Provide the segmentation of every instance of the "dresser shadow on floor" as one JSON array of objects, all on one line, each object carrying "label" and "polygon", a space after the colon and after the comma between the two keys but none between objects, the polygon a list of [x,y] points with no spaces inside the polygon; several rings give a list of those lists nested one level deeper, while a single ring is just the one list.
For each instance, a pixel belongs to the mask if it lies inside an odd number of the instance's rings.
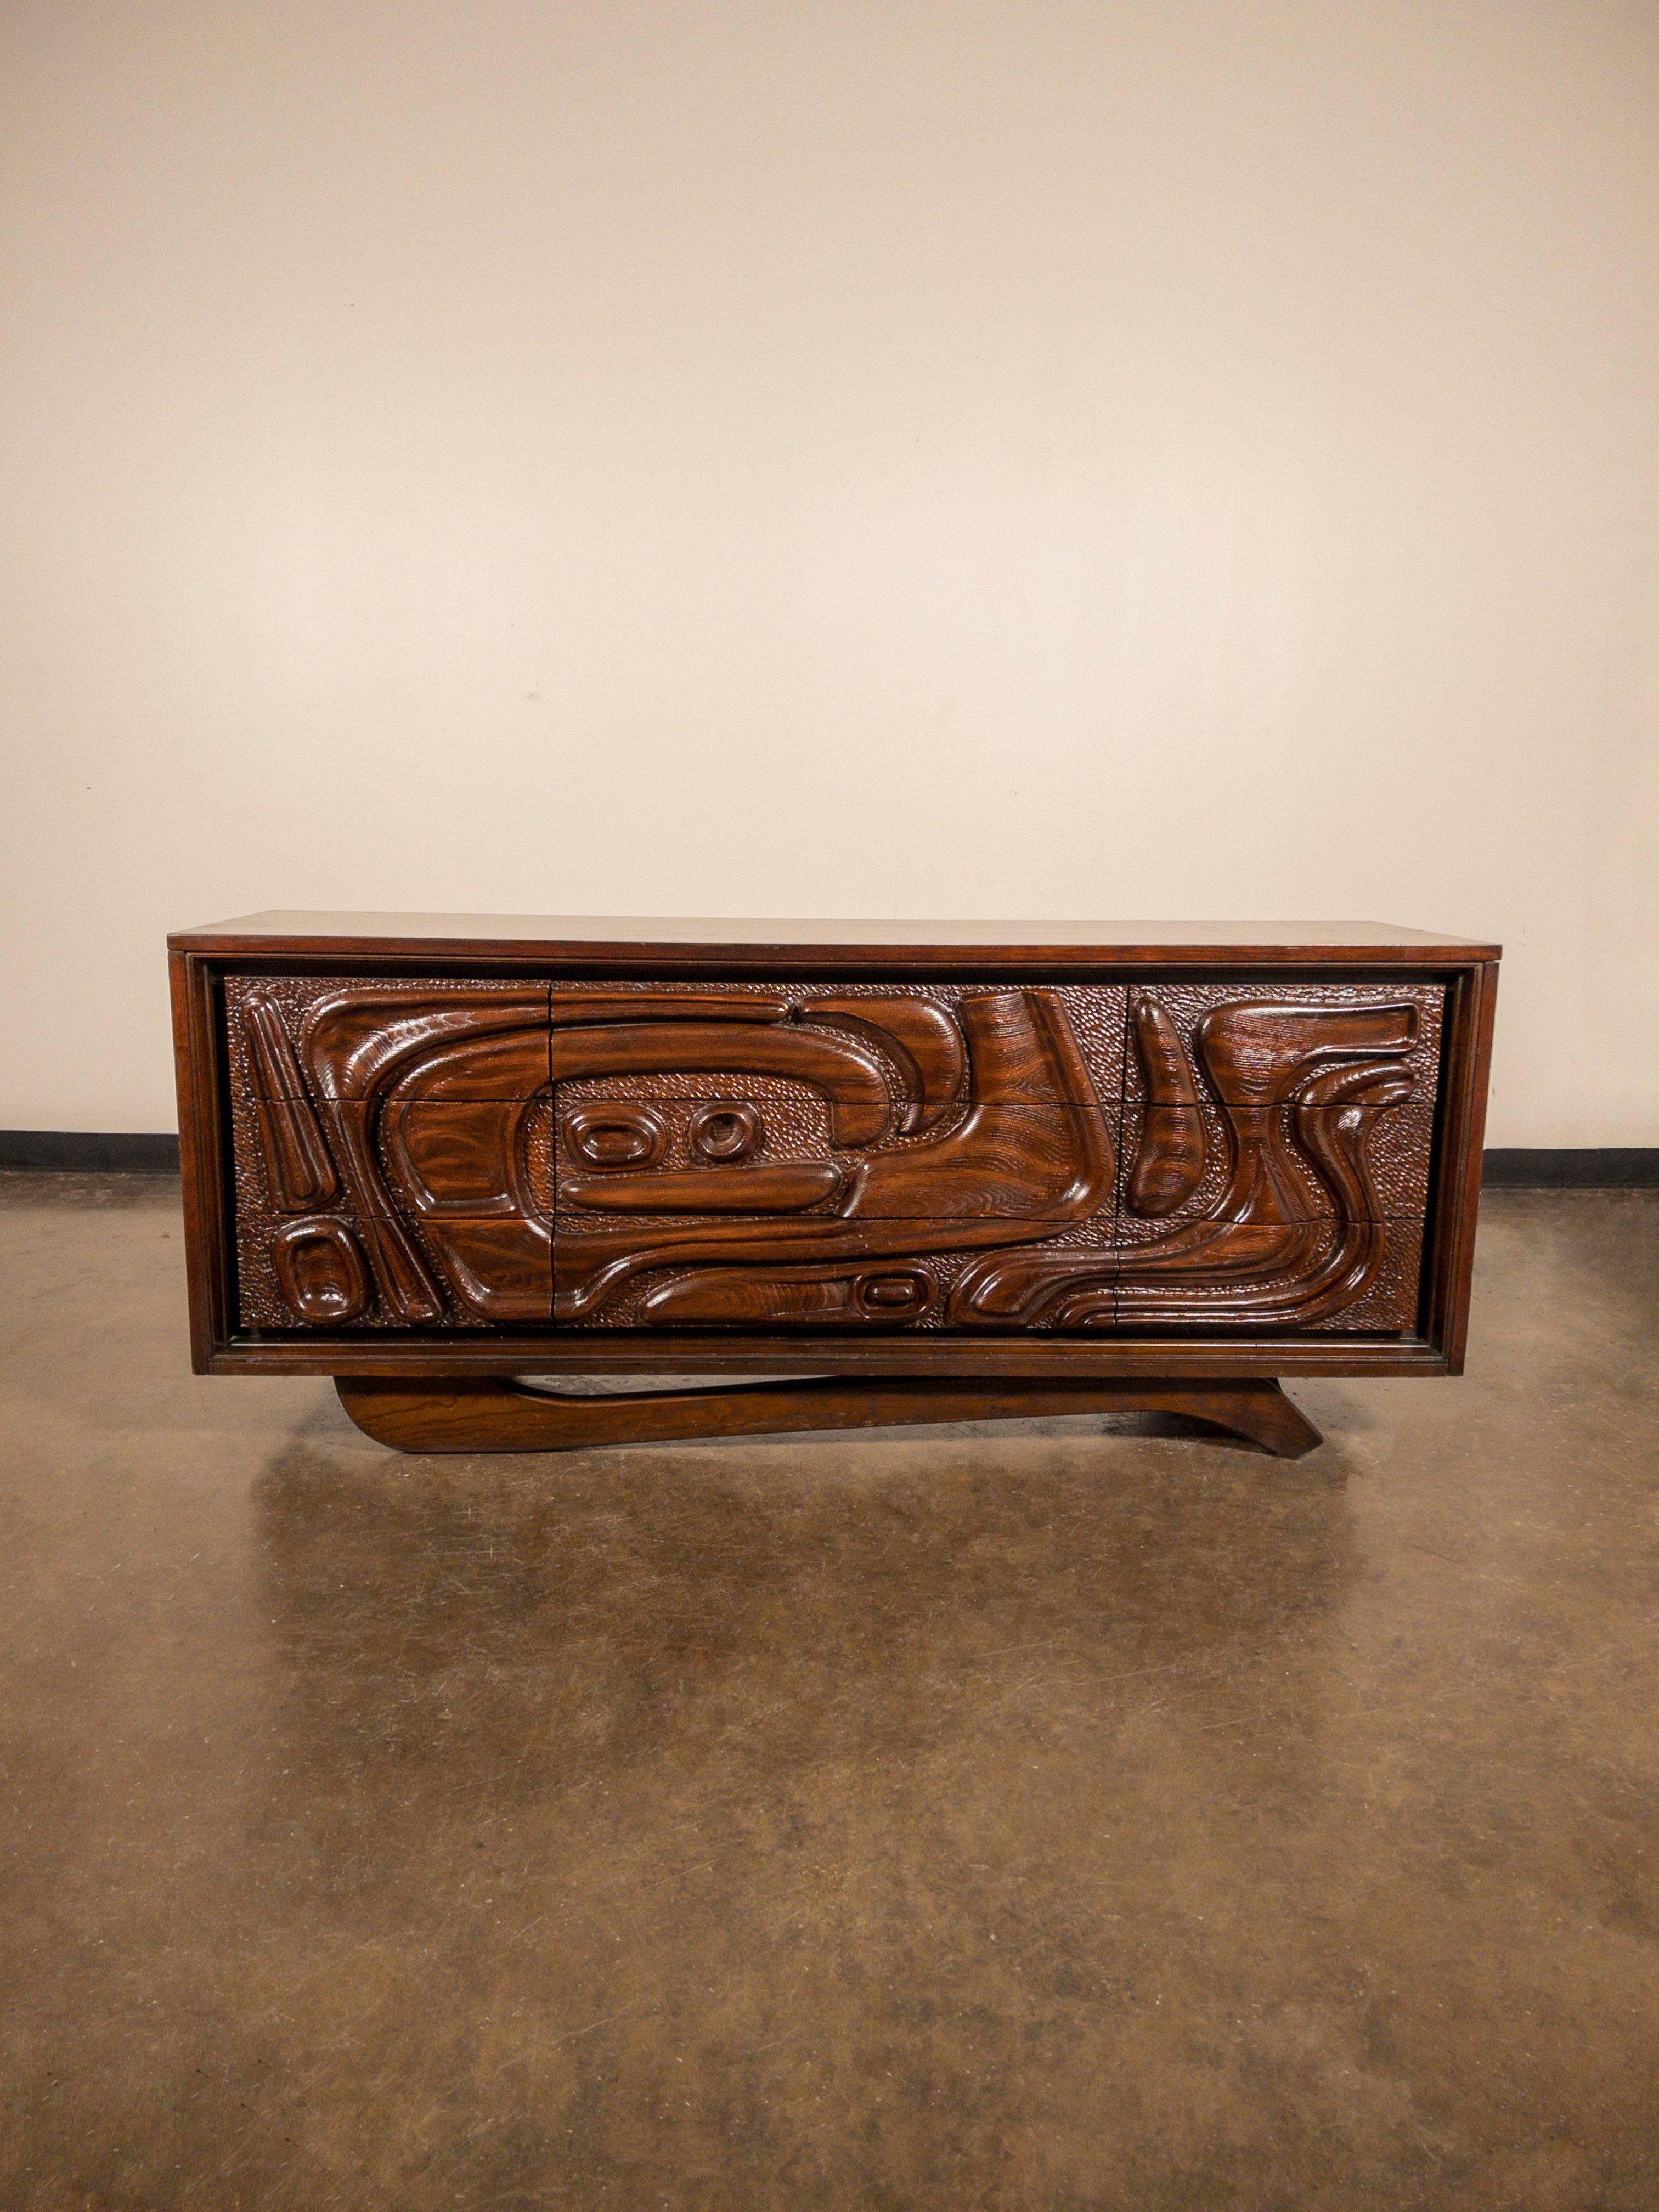
[{"label": "dresser shadow on floor", "polygon": [[[1348,1502],[1328,1476],[1179,1432],[1139,1437],[1081,1430],[643,1449],[536,1459],[402,1459],[337,1437],[330,1413],[273,1461],[257,1489],[259,1601],[270,1639],[270,1796],[248,1811],[271,1882],[373,1942],[394,1923],[422,2018],[410,2100],[445,2089],[461,2150],[424,2180],[488,2203],[549,2166],[634,2203],[688,2202],[687,2172],[718,2174],[720,2204],[971,2201],[1042,2112],[1100,2161],[1090,2081],[1134,2009],[1153,2006],[1172,1869],[1213,1814],[1263,1781],[1295,1799],[1310,1783],[1310,1656],[1357,1574]],[[352,1942],[306,1964],[308,2013],[411,2049],[395,2018],[364,2022],[361,1954]],[[488,2079],[445,2069],[482,2045],[492,2053]]]},{"label": "dresser shadow on floor", "polygon": [[[272,1462],[257,1486],[259,1561],[278,1642],[307,1672],[317,1636],[370,1696],[382,1650],[396,1642],[402,1697],[413,1664],[491,1670],[524,1658],[569,1663],[603,1644],[607,1664],[672,1665],[684,1683],[731,1678],[749,1656],[858,1667],[868,1695],[902,1711],[918,1670],[971,1659],[1012,1630],[1062,1641],[1081,1663],[1183,1663],[1309,1620],[1337,1602],[1355,1571],[1344,1444],[1329,1442],[1307,1463],[1285,1462],[1182,1415],[1126,1414],[1072,1421],[958,1425],[834,1437],[719,1440],[550,1455],[405,1455],[356,1445],[329,1407]],[[583,1696],[578,1664],[560,1694],[574,1711]]]},{"label": "dresser shadow on floor", "polygon": [[394,1769],[401,1806],[465,1797],[473,1820],[493,1801],[575,1803],[592,1787],[648,1779],[722,1797],[734,1778],[699,1764],[715,1741],[739,1747],[743,1787],[776,1807],[781,1785],[875,1746],[908,1759],[979,1745],[1012,1695],[1058,1697],[1072,1726],[1093,1726],[1122,1707],[1123,1685],[1159,1675],[1163,1711],[1211,1714],[1217,1681],[1242,1654],[1300,1650],[1355,1577],[1353,1532],[1339,1472],[1285,1464],[1174,1417],[1122,1417],[1121,1432],[1055,1422],[1050,1433],[931,1431],[874,1438],[700,1443],[544,1456],[410,1458],[337,1443],[328,1415],[273,1462],[257,1487],[258,1565],[285,1735],[320,1800],[360,1799],[352,1825],[388,1818],[383,1789]]}]

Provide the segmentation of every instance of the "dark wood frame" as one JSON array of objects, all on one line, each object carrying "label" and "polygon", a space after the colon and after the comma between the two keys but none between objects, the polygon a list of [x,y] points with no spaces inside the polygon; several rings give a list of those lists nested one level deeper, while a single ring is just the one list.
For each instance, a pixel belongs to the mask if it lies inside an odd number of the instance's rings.
[{"label": "dark wood frame", "polygon": [[[465,918],[276,915],[179,933],[169,939],[193,1363],[199,1373],[283,1373],[392,1378],[431,1386],[442,1376],[676,1372],[735,1379],[810,1372],[827,1378],[1167,1384],[1182,1378],[1230,1384],[1292,1374],[1446,1375],[1462,1371],[1499,947],[1373,925],[881,924],[470,921]],[[235,1323],[227,1077],[216,996],[225,975],[331,973],[578,979],[620,976],[842,981],[960,976],[1007,983],[1124,982],[1154,969],[1169,980],[1250,985],[1416,980],[1444,981],[1448,995],[1419,1335],[1408,1338],[1179,1335],[1057,1340],[1023,1336],[758,1337],[583,1331],[398,1337],[393,1342],[313,1331],[299,1339],[242,1331]]]}]

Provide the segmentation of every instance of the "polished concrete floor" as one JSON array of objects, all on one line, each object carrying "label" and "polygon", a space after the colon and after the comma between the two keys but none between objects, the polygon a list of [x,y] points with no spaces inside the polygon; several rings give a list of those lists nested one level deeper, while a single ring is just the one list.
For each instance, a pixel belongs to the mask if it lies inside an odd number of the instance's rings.
[{"label": "polished concrete floor", "polygon": [[1059,2212],[1447,2208],[1447,2212],[1652,2212],[1659,2190],[1659,1194],[1495,1194],[1486,1205],[1468,1379],[1296,1387],[1329,1441],[1294,1465],[1170,1424],[1084,1421],[472,1461],[398,1458],[351,1430],[324,1382],[194,1380],[186,1369],[176,1186],[161,1181],[0,1176],[3,1755],[0,2202],[7,2212],[470,2212],[470,2208],[696,2208],[696,2212]]}]

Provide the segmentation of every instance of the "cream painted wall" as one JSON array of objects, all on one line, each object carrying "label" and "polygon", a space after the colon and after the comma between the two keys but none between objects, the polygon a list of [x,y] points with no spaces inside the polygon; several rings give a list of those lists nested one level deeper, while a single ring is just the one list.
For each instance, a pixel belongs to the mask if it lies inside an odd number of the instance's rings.
[{"label": "cream painted wall", "polygon": [[269,905],[834,915],[1359,915],[1500,937],[1508,945],[1492,1142],[1547,1146],[1656,1143],[1654,883],[1659,836],[1659,9],[1627,0],[7,0],[0,144],[4,229],[0,723],[5,746],[3,1127],[142,1130],[173,1126],[161,938],[167,928]]}]

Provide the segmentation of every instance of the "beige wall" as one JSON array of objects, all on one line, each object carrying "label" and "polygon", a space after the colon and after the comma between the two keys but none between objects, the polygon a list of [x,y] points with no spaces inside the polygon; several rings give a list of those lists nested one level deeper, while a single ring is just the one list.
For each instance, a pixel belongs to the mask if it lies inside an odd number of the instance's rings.
[{"label": "beige wall", "polygon": [[1659,10],[1626,0],[9,0],[4,9],[4,575],[0,597],[6,933],[0,1127],[143,1129],[173,1126],[161,942],[165,929],[269,904],[711,914],[1367,916],[1500,937],[1508,946],[1492,1141],[1536,1146],[1656,1143],[1653,878],[1658,815]]}]

